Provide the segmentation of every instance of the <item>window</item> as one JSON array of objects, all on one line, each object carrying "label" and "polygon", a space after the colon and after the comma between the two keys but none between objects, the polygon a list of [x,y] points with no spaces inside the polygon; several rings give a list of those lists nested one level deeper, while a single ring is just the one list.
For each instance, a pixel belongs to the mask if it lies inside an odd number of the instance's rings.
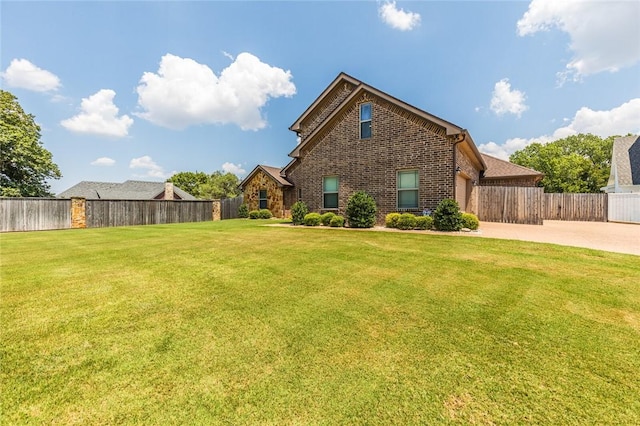
[{"label": "window", "polygon": [[267,209],[267,191],[266,189],[263,189],[259,190],[259,209]]},{"label": "window", "polygon": [[323,177],[323,209],[338,209],[338,177],[336,176]]},{"label": "window", "polygon": [[360,104],[360,139],[366,139],[371,138],[372,130],[371,131],[372,117],[372,107],[371,103]]},{"label": "window", "polygon": [[405,170],[403,171],[398,171],[397,182],[398,197],[397,198],[398,209],[418,209],[418,190],[419,182],[417,170]]}]

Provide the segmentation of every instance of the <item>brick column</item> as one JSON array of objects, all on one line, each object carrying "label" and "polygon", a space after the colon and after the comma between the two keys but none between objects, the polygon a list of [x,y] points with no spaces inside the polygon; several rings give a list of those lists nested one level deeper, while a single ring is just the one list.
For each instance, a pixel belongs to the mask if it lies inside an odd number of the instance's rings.
[{"label": "brick column", "polygon": [[220,200],[213,200],[212,203],[212,220],[214,221],[221,220],[221,204]]},{"label": "brick column", "polygon": [[74,229],[82,228],[86,228],[86,199],[79,197],[72,197],[71,200],[71,228]]}]

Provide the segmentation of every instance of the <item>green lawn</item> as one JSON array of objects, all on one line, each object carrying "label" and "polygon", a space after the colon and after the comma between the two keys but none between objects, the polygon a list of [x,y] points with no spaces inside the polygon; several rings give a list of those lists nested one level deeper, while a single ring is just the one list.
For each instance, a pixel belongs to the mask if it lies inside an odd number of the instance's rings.
[{"label": "green lawn", "polygon": [[543,244],[441,235],[262,226],[266,221],[231,220],[222,222],[0,234],[1,273],[0,422],[4,424],[452,424],[640,424],[640,257]]}]

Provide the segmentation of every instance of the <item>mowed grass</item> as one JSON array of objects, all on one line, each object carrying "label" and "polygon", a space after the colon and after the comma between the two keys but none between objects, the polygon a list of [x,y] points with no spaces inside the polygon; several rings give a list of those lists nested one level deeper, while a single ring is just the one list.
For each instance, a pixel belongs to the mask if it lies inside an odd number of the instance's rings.
[{"label": "mowed grass", "polygon": [[428,234],[262,226],[273,221],[234,220],[191,224],[0,234],[1,274],[0,423],[5,424],[519,424],[640,424],[640,257],[543,244]]}]

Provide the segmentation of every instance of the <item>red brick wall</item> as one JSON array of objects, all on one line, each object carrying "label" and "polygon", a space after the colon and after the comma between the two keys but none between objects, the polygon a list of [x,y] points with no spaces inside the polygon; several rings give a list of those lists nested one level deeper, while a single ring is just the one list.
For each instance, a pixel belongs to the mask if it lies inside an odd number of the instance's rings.
[{"label": "red brick wall", "polygon": [[[420,182],[418,211],[427,208],[434,209],[443,198],[452,198],[454,193],[453,138],[446,136],[444,128],[413,115],[384,100],[368,94],[364,94],[353,101],[334,122],[325,124],[325,129],[303,148],[297,161],[287,172],[288,179],[295,185],[295,190],[285,195],[285,208],[289,209],[292,202],[297,201],[297,190],[302,189],[302,199],[309,207],[310,211],[322,212],[322,177],[335,175],[339,176],[339,213],[344,214],[348,198],[357,190],[365,190],[374,197],[378,206],[378,223],[383,222],[386,214],[397,210],[397,196],[396,183],[398,170],[409,169],[418,169]],[[359,140],[359,103],[372,102],[372,138]],[[479,173],[462,152],[458,150],[458,164],[471,179],[479,180]],[[301,134],[309,135],[303,127]]]}]

